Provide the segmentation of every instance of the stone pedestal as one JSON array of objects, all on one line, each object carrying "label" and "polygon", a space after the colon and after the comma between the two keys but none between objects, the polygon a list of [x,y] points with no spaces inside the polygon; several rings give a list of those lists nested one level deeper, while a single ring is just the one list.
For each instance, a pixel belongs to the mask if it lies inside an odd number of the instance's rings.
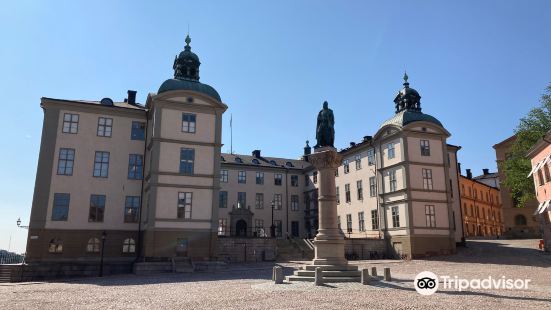
[{"label": "stone pedestal", "polygon": [[335,171],[341,165],[342,157],[337,153],[336,149],[329,147],[316,149],[314,154],[308,156],[308,160],[318,171],[318,182],[319,186],[318,195],[318,203],[319,225],[318,233],[314,239],[315,251],[315,256],[312,265],[322,265],[343,266],[348,264],[344,253],[344,235],[338,227],[337,216],[336,190],[335,179]]}]

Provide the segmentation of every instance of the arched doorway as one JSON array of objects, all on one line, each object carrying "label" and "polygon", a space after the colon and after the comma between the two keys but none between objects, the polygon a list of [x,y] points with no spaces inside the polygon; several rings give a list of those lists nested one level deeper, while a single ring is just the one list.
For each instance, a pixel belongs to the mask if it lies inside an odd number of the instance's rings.
[{"label": "arched doorway", "polygon": [[236,222],[236,236],[246,236],[247,234],[247,224],[245,220],[241,219]]}]

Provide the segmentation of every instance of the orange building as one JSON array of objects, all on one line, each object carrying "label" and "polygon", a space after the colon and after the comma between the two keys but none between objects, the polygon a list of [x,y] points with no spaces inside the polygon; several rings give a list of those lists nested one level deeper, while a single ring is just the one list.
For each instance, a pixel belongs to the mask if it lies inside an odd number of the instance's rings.
[{"label": "orange building", "polygon": [[500,201],[500,190],[497,188],[473,179],[470,169],[466,169],[467,176],[460,175],[459,181],[460,189],[460,196],[462,212],[462,219],[465,237],[497,237],[502,235],[504,228],[502,216],[502,205]]}]

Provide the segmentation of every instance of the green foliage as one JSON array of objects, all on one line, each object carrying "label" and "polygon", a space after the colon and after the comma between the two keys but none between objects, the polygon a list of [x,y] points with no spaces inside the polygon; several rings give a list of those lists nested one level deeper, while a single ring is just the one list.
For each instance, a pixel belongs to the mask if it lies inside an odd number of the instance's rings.
[{"label": "green foliage", "polygon": [[521,118],[520,122],[515,131],[516,139],[512,146],[511,151],[508,155],[506,160],[502,163],[502,168],[505,174],[505,179],[504,186],[510,188],[514,203],[516,207],[523,207],[528,200],[535,198],[533,179],[527,177],[531,170],[531,162],[526,156],[528,150],[536,144],[551,128],[551,84],[546,89],[540,100],[541,106],[535,108],[530,111],[527,116]]}]

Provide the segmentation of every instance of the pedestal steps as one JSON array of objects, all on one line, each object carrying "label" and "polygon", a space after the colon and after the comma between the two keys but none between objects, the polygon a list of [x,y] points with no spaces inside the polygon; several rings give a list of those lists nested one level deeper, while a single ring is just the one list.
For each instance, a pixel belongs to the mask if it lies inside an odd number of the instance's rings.
[{"label": "pedestal steps", "polygon": [[361,271],[359,271],[357,266],[343,265],[344,266],[324,265],[308,265],[303,267],[303,269],[295,271],[293,275],[285,277],[287,281],[303,281],[314,282],[315,278],[315,272],[316,268],[320,268],[322,271],[323,282],[329,283],[342,282],[360,282],[361,278]]}]

